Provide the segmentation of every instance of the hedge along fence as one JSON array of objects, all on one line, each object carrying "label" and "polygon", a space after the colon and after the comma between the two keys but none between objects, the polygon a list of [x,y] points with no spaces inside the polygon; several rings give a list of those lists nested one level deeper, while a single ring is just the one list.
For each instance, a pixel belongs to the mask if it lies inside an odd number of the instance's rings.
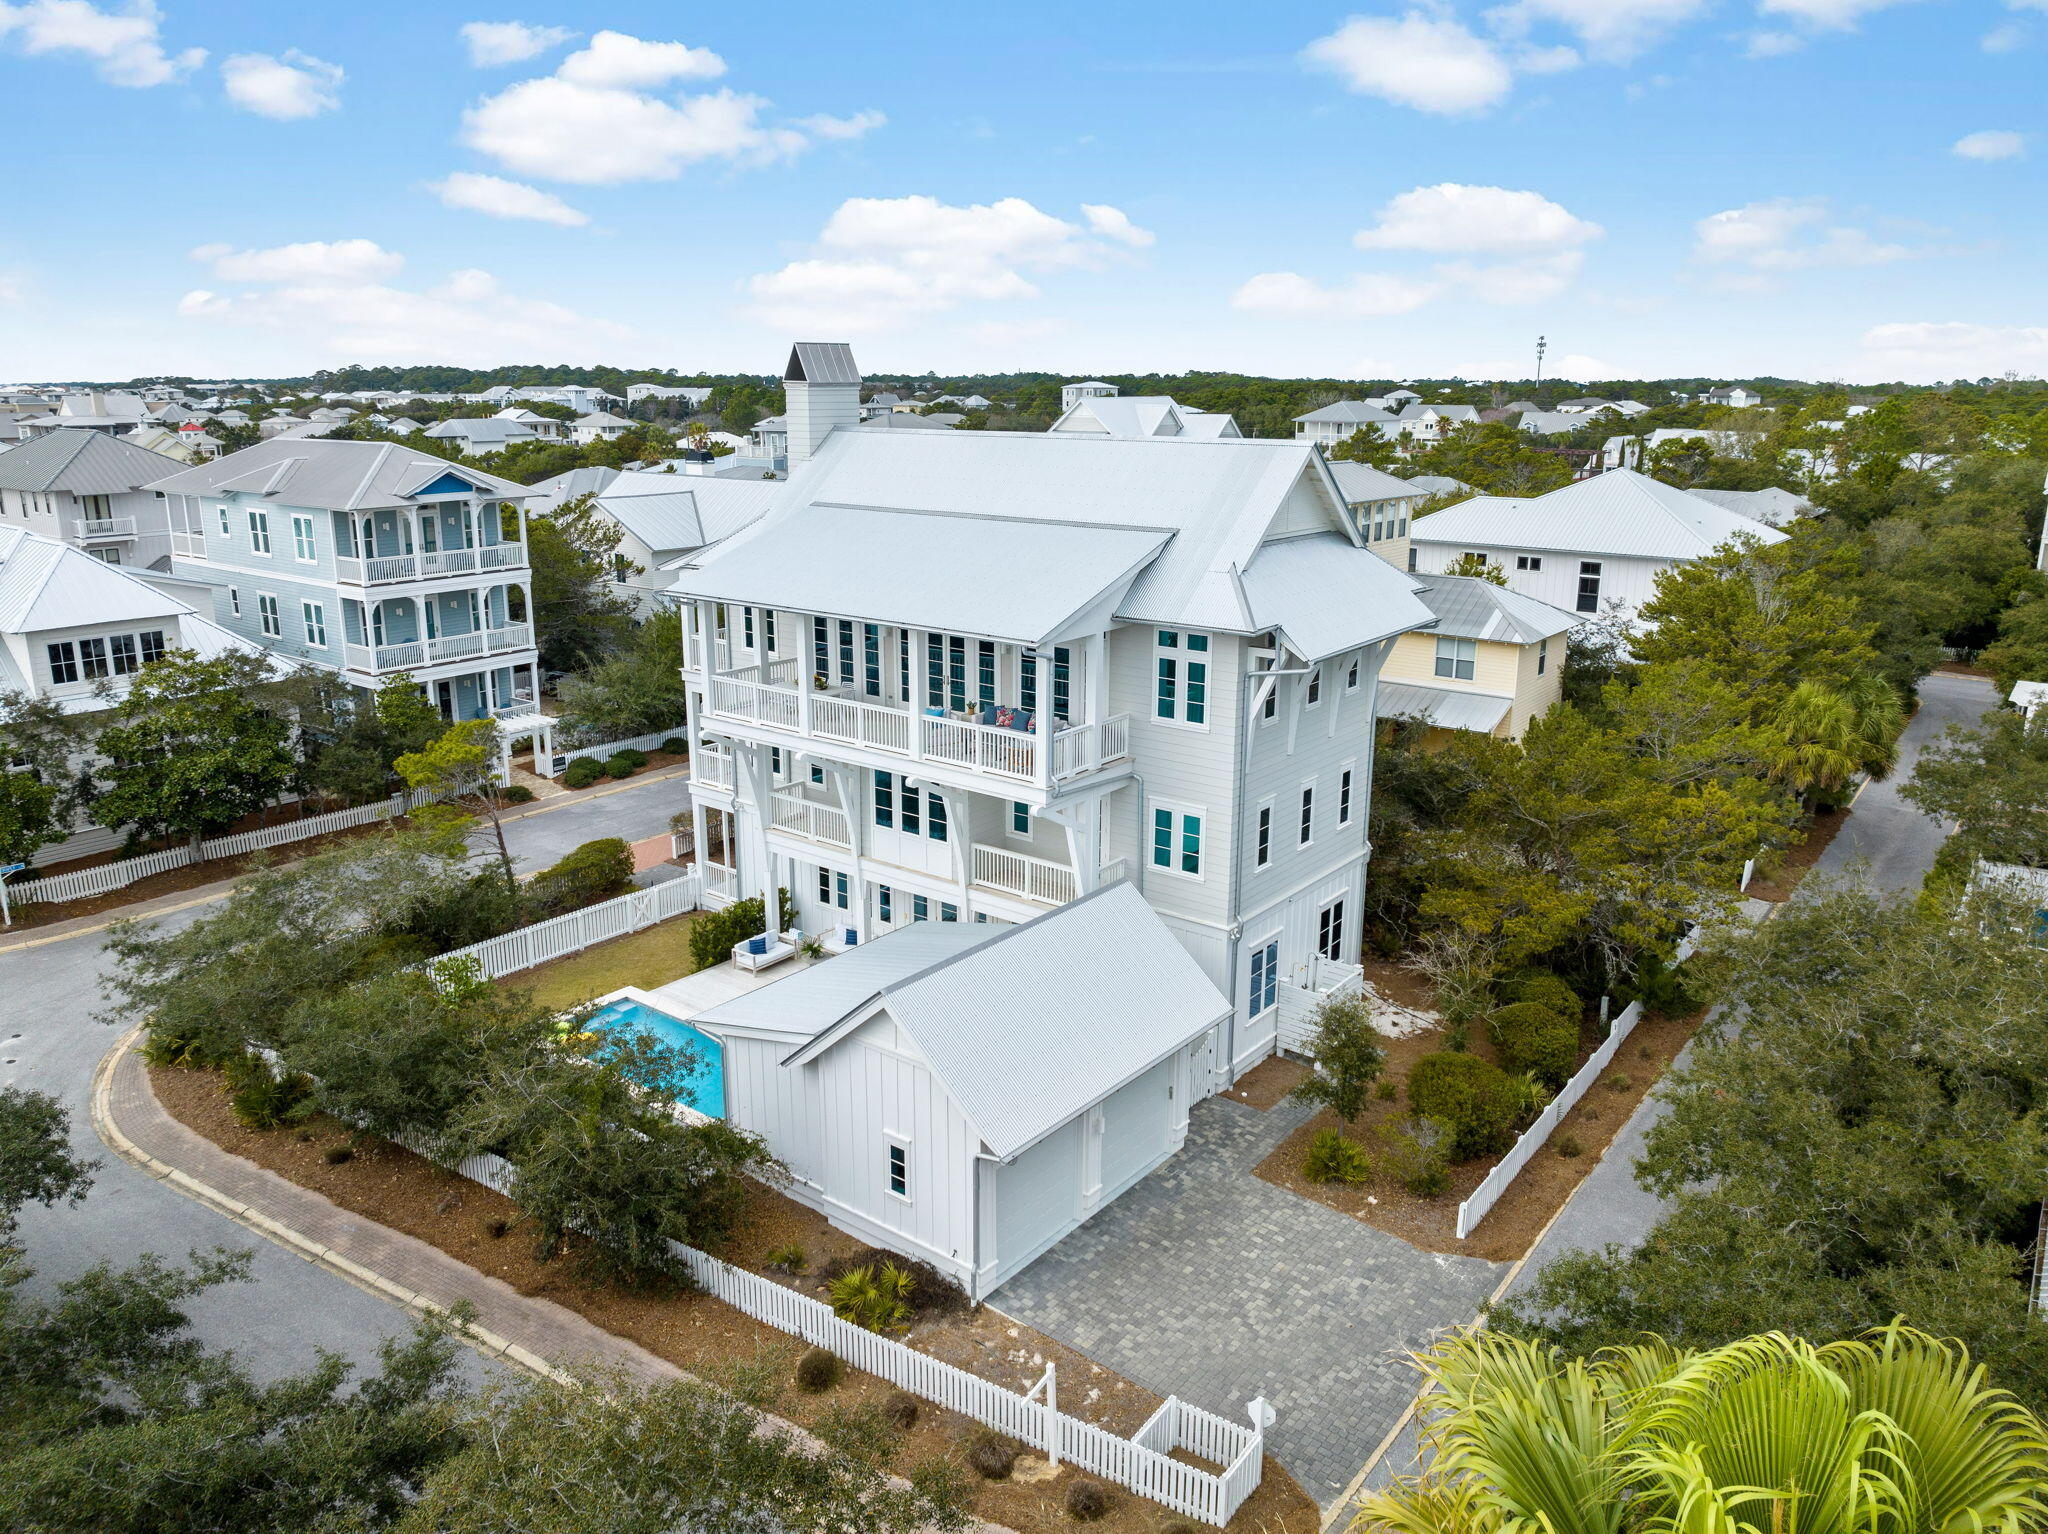
[{"label": "hedge along fence", "polygon": [[371,804],[200,842],[197,852],[189,844],[103,865],[7,886],[10,900],[22,903],[70,901],[108,893],[158,873],[200,862],[230,857],[407,814],[431,796],[414,790]]},{"label": "hedge along fence", "polygon": [[[1642,1012],[1640,1001],[1631,1003],[1614,1021],[1608,1036],[1523,1133],[1503,1159],[1459,1206],[1455,1235],[1464,1240],[1488,1214],[1566,1116],[1611,1063],[1620,1046],[1641,1020]],[[1683,963],[1696,949],[1695,940],[1689,935],[1679,942],[1673,964]]]},{"label": "hedge along fence", "polygon": [[702,889],[698,875],[693,871],[681,878],[665,881],[438,956],[427,962],[437,970],[451,961],[473,961],[483,978],[493,979],[536,966],[617,937],[628,935],[698,908]]},{"label": "hedge along fence", "polygon": [[687,724],[679,723],[671,728],[634,737],[597,745],[582,746],[557,750],[552,757],[550,776],[559,776],[575,759],[588,758],[603,761],[619,751],[631,749],[650,751],[658,749],[666,741],[679,738],[687,739]]},{"label": "hedge along fence", "polygon": [[[1250,1403],[1247,1423],[1232,1422],[1169,1396],[1131,1439],[1059,1412],[1054,1367],[1028,1394],[1019,1394],[896,1341],[842,1321],[828,1305],[696,1249],[671,1242],[673,1252],[705,1293],[783,1332],[830,1351],[849,1364],[920,1397],[1040,1449],[1052,1463],[1068,1462],[1184,1515],[1221,1528],[1261,1484],[1265,1429],[1273,1418],[1263,1399]],[[464,1159],[454,1168],[458,1174],[508,1196],[516,1169],[505,1158],[487,1152]],[[1225,1467],[1214,1473],[1170,1457],[1175,1448]]]}]

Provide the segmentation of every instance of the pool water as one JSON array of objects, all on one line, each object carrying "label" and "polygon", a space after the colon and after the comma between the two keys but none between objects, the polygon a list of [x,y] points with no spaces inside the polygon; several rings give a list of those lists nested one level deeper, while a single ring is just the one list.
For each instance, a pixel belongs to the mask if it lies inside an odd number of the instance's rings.
[{"label": "pool water", "polygon": [[695,1066],[678,1099],[709,1118],[725,1117],[724,1068],[722,1045],[714,1039],[682,1021],[631,998],[621,998],[606,1004],[591,1016],[589,1027],[596,1032],[623,1030],[649,1035],[661,1044],[689,1051]]}]

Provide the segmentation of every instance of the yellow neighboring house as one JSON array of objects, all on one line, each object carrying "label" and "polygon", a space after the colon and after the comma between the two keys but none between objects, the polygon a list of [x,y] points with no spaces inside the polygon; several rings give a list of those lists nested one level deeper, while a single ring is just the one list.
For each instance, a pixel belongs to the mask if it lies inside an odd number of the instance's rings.
[{"label": "yellow neighboring house", "polygon": [[1420,597],[1438,617],[1436,628],[1401,634],[1382,669],[1377,698],[1378,717],[1419,719],[1445,730],[1468,730],[1519,741],[1531,720],[1546,712],[1560,698],[1566,636],[1581,619],[1554,606],[1475,577],[1416,575]]}]

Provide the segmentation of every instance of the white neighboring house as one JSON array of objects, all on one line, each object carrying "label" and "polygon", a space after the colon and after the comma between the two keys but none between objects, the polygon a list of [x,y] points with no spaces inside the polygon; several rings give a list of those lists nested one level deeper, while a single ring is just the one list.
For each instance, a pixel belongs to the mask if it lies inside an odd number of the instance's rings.
[{"label": "white neighboring house", "polygon": [[681,398],[695,411],[703,408],[713,391],[710,387],[686,386],[664,386],[647,383],[637,383],[626,386],[625,402],[630,405],[649,399]]},{"label": "white neighboring house", "polygon": [[572,439],[579,445],[616,439],[633,430],[636,423],[604,411],[597,411],[580,416],[571,426]]},{"label": "white neighboring house", "polygon": [[2015,683],[2009,695],[2009,701],[2031,723],[2039,715],[2048,715],[2048,682],[2027,680],[2022,680]]},{"label": "white neighboring house", "polygon": [[1720,386],[1699,396],[1702,403],[1738,408],[1751,408],[1762,404],[1763,398],[1760,394],[1743,386]]},{"label": "white neighboring house", "polygon": [[629,589],[643,618],[670,604],[663,595],[669,577],[661,571],[687,555],[725,538],[760,517],[781,482],[720,478],[712,474],[620,471],[598,492],[593,506],[621,529],[623,537],[614,552],[614,580]]},{"label": "white neighboring house", "polygon": [[1813,512],[1813,503],[1794,493],[1777,486],[1753,491],[1740,491],[1694,488],[1686,492],[1773,528],[1783,529],[1796,520]]},{"label": "white neighboring house", "polygon": [[66,394],[59,400],[55,413],[23,417],[19,423],[22,434],[30,438],[52,431],[72,429],[90,430],[114,436],[127,435],[150,423],[152,418],[145,401],[138,395],[124,392],[95,390],[82,393]]},{"label": "white neighboring house", "polygon": [[1401,435],[1414,444],[1428,445],[1441,441],[1448,431],[1455,427],[1478,423],[1479,409],[1470,405],[1410,403],[1395,417],[1391,430],[1383,430],[1383,435]]},{"label": "white neighboring house", "polygon": [[[718,1056],[726,1120],[761,1137],[792,1174],[787,1191],[860,1238],[929,1262],[980,1300],[1169,1158],[1185,1142],[1190,1102],[1207,1093],[1232,1007],[1129,882],[1110,885],[1019,927],[923,922],[865,941],[837,956],[726,1000],[712,971],[635,998],[692,1024]],[[1038,976],[1053,977],[1063,1000],[1048,1007]]]},{"label": "white neighboring house", "polygon": [[529,428],[533,435],[544,440],[564,441],[570,438],[570,428],[568,424],[554,417],[544,415],[522,406],[509,406],[497,412],[493,419],[497,419],[517,422]]},{"label": "white neighboring house", "polygon": [[1587,478],[1534,498],[1478,496],[1417,520],[1409,532],[1418,573],[1439,575],[1463,555],[1475,554],[1504,570],[1511,589],[1571,612],[1590,615],[1615,610],[1631,617],[1654,595],[1654,576],[1746,535],[1766,544],[1782,541],[1786,534],[1632,470],[1621,469]]},{"label": "white neighboring house", "polygon": [[1182,405],[1169,396],[1092,396],[1080,400],[1048,428],[1050,433],[1131,439],[1148,438],[1184,438],[1192,440],[1210,440],[1243,436],[1230,413],[1213,413]]},{"label": "white neighboring house", "polygon": [[137,444],[133,439],[88,430],[68,429],[43,434],[0,453],[0,525],[20,526],[76,547],[111,565],[166,567],[171,551],[166,503],[147,486],[184,466],[181,460]]},{"label": "white neighboring house", "polygon": [[493,416],[481,418],[456,418],[440,421],[425,429],[425,435],[436,440],[457,442],[465,455],[485,455],[501,451],[516,442],[537,440],[539,434],[525,422]]},{"label": "white neighboring house", "polygon": [[584,466],[540,481],[530,486],[527,508],[530,515],[550,515],[566,502],[584,495],[596,495],[601,493],[624,471],[606,466]]},{"label": "white neighboring house", "polygon": [[1275,1051],[1282,1008],[1303,1016],[1319,980],[1358,955],[1378,670],[1395,637],[1435,621],[1407,577],[1370,552],[1321,453],[1297,441],[1130,439],[1059,433],[859,431],[857,370],[845,345],[800,343],[786,372],[792,469],[761,519],[683,564],[671,589],[685,604],[685,675],[696,729],[691,800],[709,899],[791,889],[806,932],[852,927],[863,940],[920,920],[1021,922],[1118,879],[1130,879],[1234,1006],[1229,1039],[1205,1093]]},{"label": "white neighboring house", "polygon": [[1085,399],[1115,397],[1119,392],[1118,386],[1098,380],[1089,380],[1062,385],[1061,406],[1062,414],[1072,410],[1076,404]]},{"label": "white neighboring house", "polygon": [[1543,436],[1567,434],[1587,428],[1593,418],[1595,412],[1571,412],[1560,409],[1556,411],[1536,411],[1522,413],[1517,420],[1518,429],[1529,434]]},{"label": "white neighboring house", "polygon": [[[0,692],[22,692],[50,698],[70,714],[95,715],[117,703],[142,667],[172,649],[188,649],[208,658],[230,650],[261,651],[204,618],[185,602],[133,574],[86,556],[70,545],[17,526],[0,526]],[[41,848],[33,860],[40,866],[108,851],[121,843],[121,834],[81,820],[70,839]]]},{"label": "white neighboring house", "polygon": [[1378,428],[1377,435],[1390,436],[1394,415],[1380,406],[1371,402],[1346,400],[1334,402],[1294,418],[1297,440],[1308,441],[1327,447],[1346,440],[1365,427]]}]

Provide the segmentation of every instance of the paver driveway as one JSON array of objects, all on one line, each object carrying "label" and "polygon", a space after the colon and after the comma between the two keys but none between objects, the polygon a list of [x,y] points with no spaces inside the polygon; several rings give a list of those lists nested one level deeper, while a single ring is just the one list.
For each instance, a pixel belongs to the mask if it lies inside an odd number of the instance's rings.
[{"label": "paver driveway", "polygon": [[1469,1321],[1506,1272],[1504,1265],[1429,1253],[1253,1176],[1257,1163],[1311,1113],[1289,1102],[1266,1112],[1214,1097],[1193,1109],[1188,1142],[1177,1156],[996,1292],[990,1303],[1144,1386],[1236,1419],[1261,1394],[1279,1413],[1267,1446],[1320,1505],[1336,1498],[1413,1398],[1416,1378],[1401,1356],[1438,1328]]}]

